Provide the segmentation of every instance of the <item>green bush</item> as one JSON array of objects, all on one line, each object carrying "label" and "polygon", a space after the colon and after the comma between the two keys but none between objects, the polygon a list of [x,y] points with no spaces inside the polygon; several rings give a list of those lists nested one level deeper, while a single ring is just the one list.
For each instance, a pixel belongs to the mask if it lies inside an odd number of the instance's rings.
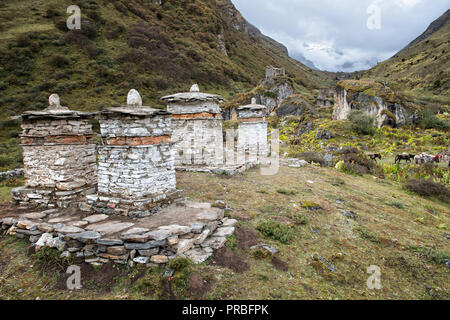
[{"label": "green bush", "polygon": [[366,135],[374,135],[376,131],[376,129],[374,125],[375,121],[375,117],[368,114],[360,110],[353,110],[355,111],[351,111],[349,118],[351,125],[352,130],[359,134]]},{"label": "green bush", "polygon": [[270,220],[264,220],[258,224],[257,229],[259,231],[265,236],[272,239],[280,242],[285,244],[290,242],[292,238],[292,234],[291,230],[288,226],[281,223]]},{"label": "green bush", "polygon": [[422,119],[419,122],[420,127],[424,129],[434,129],[432,128],[439,129],[448,129],[450,128],[449,124],[442,120],[436,117],[436,115],[430,110],[428,109],[423,111]]},{"label": "green bush", "polygon": [[55,67],[57,68],[61,68],[68,65],[70,62],[70,61],[67,57],[60,55],[54,55],[50,60],[50,64]]}]

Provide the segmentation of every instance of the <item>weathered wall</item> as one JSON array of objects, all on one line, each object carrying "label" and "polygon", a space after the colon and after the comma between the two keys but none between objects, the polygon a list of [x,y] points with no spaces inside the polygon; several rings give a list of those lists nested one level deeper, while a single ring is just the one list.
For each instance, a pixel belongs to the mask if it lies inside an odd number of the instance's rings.
[{"label": "weathered wall", "polygon": [[110,204],[114,204],[126,213],[130,210],[148,210],[154,208],[155,204],[161,201],[165,201],[170,193],[176,192],[176,180],[174,162],[174,156],[171,144],[171,115],[162,115],[147,117],[141,117],[130,115],[102,115],[99,120],[104,145],[99,147],[98,172],[98,199],[93,199]]},{"label": "weathered wall", "polygon": [[222,119],[202,118],[204,119],[197,118],[195,119],[179,120],[173,119],[173,134],[172,138],[174,143],[175,161],[175,166],[217,166],[223,164],[223,146]]},{"label": "weathered wall", "polygon": [[98,190],[100,195],[129,199],[139,199],[147,197],[156,197],[169,191],[175,190],[176,186],[176,182],[173,157],[169,143],[164,143],[150,146],[129,147],[105,146],[100,148],[99,152],[98,183]]},{"label": "weathered wall", "polygon": [[13,200],[17,203],[23,205],[61,206],[66,207],[76,198],[80,196],[93,187],[96,181],[96,160],[95,145],[91,141],[93,132],[90,123],[86,120],[76,119],[76,120],[44,118],[31,120],[25,119],[22,124],[23,131],[21,137],[23,152],[25,187],[16,188],[12,192]]},{"label": "weathered wall", "polygon": [[181,114],[192,114],[205,112],[214,114],[221,113],[221,109],[219,105],[215,102],[211,101],[198,101],[191,103],[170,103],[167,107],[167,111],[171,113],[180,115]]},{"label": "weathered wall", "polygon": [[222,125],[223,119],[221,115],[221,109],[217,103],[212,101],[198,101],[190,103],[184,102],[172,103],[168,103],[167,110],[172,113],[172,127],[173,129],[172,140],[174,144],[175,162],[175,166],[201,166],[214,167],[223,164],[223,140]]},{"label": "weathered wall", "polygon": [[267,135],[267,122],[263,121],[258,122],[240,122],[238,128],[238,150],[245,150],[250,156],[250,160],[256,160],[258,156],[266,156],[268,152]]}]

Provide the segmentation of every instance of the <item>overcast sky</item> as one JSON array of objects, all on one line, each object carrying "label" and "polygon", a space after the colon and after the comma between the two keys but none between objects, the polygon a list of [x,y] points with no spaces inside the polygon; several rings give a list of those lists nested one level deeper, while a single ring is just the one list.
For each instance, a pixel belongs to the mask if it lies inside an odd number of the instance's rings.
[{"label": "overcast sky", "polygon": [[392,56],[421,34],[429,25],[433,21],[442,15],[450,6],[450,0],[231,0],[249,22],[257,27],[265,34],[284,44],[288,47],[290,56],[305,61],[309,59],[318,69],[332,71],[350,71],[366,69]]}]

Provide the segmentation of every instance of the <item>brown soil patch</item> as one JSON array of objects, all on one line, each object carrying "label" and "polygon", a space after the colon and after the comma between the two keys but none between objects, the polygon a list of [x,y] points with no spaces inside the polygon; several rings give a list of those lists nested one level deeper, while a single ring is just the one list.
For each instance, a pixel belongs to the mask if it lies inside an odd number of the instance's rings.
[{"label": "brown soil patch", "polygon": [[247,263],[240,257],[234,253],[226,247],[222,247],[222,248],[214,252],[211,263],[214,265],[218,265],[224,267],[231,268],[234,272],[241,273],[250,269]]},{"label": "brown soil patch", "polygon": [[240,211],[236,211],[229,213],[230,217],[235,219],[242,220],[251,220],[252,218],[252,216],[244,211],[245,210],[238,210]]},{"label": "brown soil patch", "polygon": [[[90,289],[99,290],[103,292],[107,292],[111,291],[113,287],[115,282],[115,278],[119,277],[122,273],[116,268],[115,268],[113,263],[104,264],[100,268],[96,270],[91,264],[83,263],[78,265],[81,269],[81,284],[83,289]],[[68,290],[66,285],[67,279],[72,275],[61,272],[58,280],[56,286],[57,289],[62,290]]]},{"label": "brown soil patch", "polygon": [[239,243],[240,248],[245,251],[246,251],[251,247],[258,244],[258,235],[256,231],[251,229],[245,228],[237,228],[235,232],[236,237]]},{"label": "brown soil patch", "polygon": [[278,270],[286,272],[289,270],[288,264],[284,261],[283,261],[277,257],[273,257],[271,263],[272,261],[273,266]]},{"label": "brown soil patch", "polygon": [[36,211],[36,209],[21,209],[17,206],[10,203],[2,203],[4,204],[0,204],[0,218],[8,217],[12,217],[17,216],[20,214],[22,214]]},{"label": "brown soil patch", "polygon": [[190,278],[189,283],[189,291],[191,295],[192,296],[197,299],[202,299],[206,293],[210,290],[212,286],[211,282],[204,279],[201,275],[197,273],[193,273]]},{"label": "brown soil patch", "polygon": [[276,217],[272,217],[272,219],[285,225],[290,226],[297,224],[291,219],[287,217],[283,217],[277,216]]}]

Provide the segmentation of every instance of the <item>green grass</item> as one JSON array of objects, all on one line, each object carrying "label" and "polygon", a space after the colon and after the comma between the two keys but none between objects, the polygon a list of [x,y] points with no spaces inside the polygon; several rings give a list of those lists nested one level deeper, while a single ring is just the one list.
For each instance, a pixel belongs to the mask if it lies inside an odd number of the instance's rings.
[{"label": "green grass", "polygon": [[[424,199],[404,191],[401,184],[394,181],[375,180],[371,175],[352,176],[327,168],[294,168],[282,167],[276,176],[261,176],[256,169],[234,177],[196,173],[177,173],[178,188],[184,189],[186,198],[213,203],[217,199],[222,199],[235,209],[227,215],[239,220],[239,227],[254,230],[258,236],[258,242],[276,246],[280,251],[276,256],[288,264],[289,271],[285,272],[275,269],[270,259],[260,259],[244,252],[238,237],[232,236],[227,246],[250,266],[250,270],[239,274],[227,268],[208,264],[186,266],[182,261],[175,267],[185,270],[176,274],[177,280],[173,292],[178,299],[191,299],[187,280],[190,275],[197,273],[212,284],[203,299],[438,299],[447,300],[450,296],[447,268],[442,263],[450,254],[447,241],[443,235],[449,228],[439,228],[443,224],[449,225],[449,205],[429,199]],[[107,292],[92,286],[79,291],[60,290],[55,287],[56,279],[54,273],[40,274],[35,258],[26,254],[27,242],[10,237],[0,237],[0,298],[5,299],[34,299],[38,296],[42,299],[147,299],[168,298],[161,281],[165,268],[151,269],[136,281],[132,280],[140,273],[139,269],[125,269]],[[368,290],[366,283],[368,276],[366,269],[371,265],[377,265],[381,268],[383,289],[379,291]],[[335,267],[336,273],[324,272],[316,268],[317,262],[310,257],[317,253]],[[320,214],[301,207],[303,198],[323,206]],[[344,208],[357,214],[357,219],[350,219],[342,215],[337,199],[345,201]],[[277,193],[277,189],[298,189],[297,195],[287,196]],[[311,180],[315,183],[306,187],[300,181]],[[331,179],[339,179],[342,183],[335,185],[330,184]],[[401,209],[391,203],[400,202],[405,206]],[[283,241],[284,234],[290,234],[289,242]],[[261,189],[265,189],[267,193],[257,193]],[[284,225],[291,220],[298,223]],[[312,233],[310,227],[321,232]],[[265,228],[258,228],[263,221]],[[20,288],[24,289],[22,293],[16,292]],[[306,225],[300,222],[307,219]],[[257,208],[264,208],[263,213]]]}]

